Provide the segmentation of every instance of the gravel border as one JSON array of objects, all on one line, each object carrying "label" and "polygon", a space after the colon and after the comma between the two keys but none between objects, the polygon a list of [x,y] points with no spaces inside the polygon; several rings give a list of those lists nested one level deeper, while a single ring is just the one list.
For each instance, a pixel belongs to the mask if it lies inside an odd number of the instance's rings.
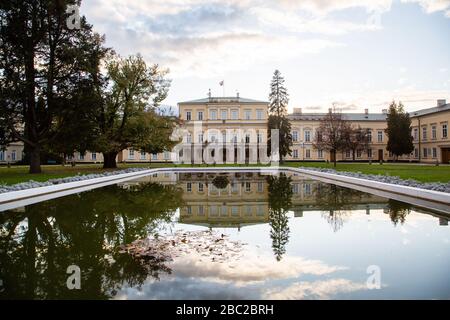
[{"label": "gravel border", "polygon": [[0,185],[0,194],[9,192],[49,186],[56,185],[64,183],[82,181],[90,179],[98,178],[116,175],[137,172],[138,172],[155,168],[149,168],[143,167],[141,168],[130,168],[122,170],[104,172],[104,173],[95,174],[77,175],[69,177],[50,179],[44,182],[39,182],[31,180],[27,182],[24,182],[12,185]]},{"label": "gravel border", "polygon": [[297,167],[300,169],[320,172],[333,174],[355,178],[365,179],[379,182],[399,185],[412,187],[442,192],[450,193],[450,182],[448,183],[435,182],[431,183],[425,183],[412,179],[402,179],[396,176],[368,174],[364,174],[360,172],[356,172],[338,171],[333,169],[323,168],[301,167]]},{"label": "gravel border", "polygon": [[[337,171],[333,169],[323,168],[301,167],[297,167],[300,169],[334,174],[356,178],[365,179],[380,182],[406,186],[419,188],[423,189],[450,193],[450,183],[424,183],[411,179],[405,180],[395,176],[364,174],[360,172],[355,172]],[[78,175],[69,177],[53,179],[43,182],[38,182],[31,180],[27,182],[20,183],[13,185],[0,185],[0,194],[8,192],[24,190],[33,188],[42,187],[60,184],[110,176],[115,175],[136,172],[157,168],[151,168],[143,167],[141,168],[131,168],[115,171],[110,171],[98,174],[94,174]]]}]

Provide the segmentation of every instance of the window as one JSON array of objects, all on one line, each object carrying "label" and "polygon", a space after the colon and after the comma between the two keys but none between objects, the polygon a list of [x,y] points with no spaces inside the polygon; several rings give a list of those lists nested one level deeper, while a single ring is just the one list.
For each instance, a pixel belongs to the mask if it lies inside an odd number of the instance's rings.
[{"label": "window", "polygon": [[257,120],[262,120],[263,118],[263,110],[259,109],[256,111],[257,115]]},{"label": "window", "polygon": [[378,142],[383,142],[383,131],[378,131]]},{"label": "window", "polygon": [[250,134],[246,134],[245,137],[245,143],[250,143]]},{"label": "window", "polygon": [[199,121],[203,120],[203,111],[199,111],[198,114],[198,119]]},{"label": "window", "polygon": [[228,111],[226,110],[222,110],[221,113],[221,119],[223,120],[227,120],[228,116]]},{"label": "window", "polygon": [[437,128],[434,124],[432,127],[432,138],[434,141],[437,137]]},{"label": "window", "polygon": [[294,194],[298,194],[299,192],[299,185],[298,183],[294,183],[293,185],[292,183],[292,191]]},{"label": "window", "polygon": [[0,150],[0,161],[4,161],[4,151]]},{"label": "window", "polygon": [[158,158],[158,157],[157,153],[153,153],[152,156],[152,160],[157,160]]},{"label": "window", "polygon": [[169,160],[170,158],[170,152],[166,151],[164,153],[164,158],[165,160]]},{"label": "window", "polygon": [[217,207],[216,205],[212,205],[210,208],[210,215],[213,216],[217,216],[217,210],[218,212]]},{"label": "window", "polygon": [[257,184],[258,188],[258,192],[263,192],[263,183],[262,182],[258,182],[258,186]]},{"label": "window", "polygon": [[256,215],[259,216],[263,216],[264,214],[264,206],[262,205],[258,205],[257,207],[257,211]]},{"label": "window", "polygon": [[250,192],[251,190],[251,183],[250,182],[246,182],[245,187],[246,189],[245,190],[246,192]]},{"label": "window", "polygon": [[298,150],[296,149],[294,150],[293,151],[293,158],[298,158]]},{"label": "window", "polygon": [[131,159],[134,159],[134,149],[129,149],[129,157],[127,158]]},{"label": "window", "polygon": [[251,118],[251,110],[245,110],[245,120],[250,120]]},{"label": "window", "polygon": [[222,142],[226,143],[227,141],[227,134],[228,133],[224,132],[222,134]]},{"label": "window", "polygon": [[346,158],[350,158],[351,154],[350,155],[350,150],[346,150],[346,156],[345,154]]},{"label": "window", "polygon": [[293,142],[297,142],[298,140],[298,133],[297,131],[293,131],[292,136]]},{"label": "window", "polygon": [[213,120],[217,120],[217,111],[215,110],[211,110],[210,113],[210,119]]},{"label": "window", "polygon": [[418,129],[416,128],[415,127],[413,136],[415,141],[419,140],[418,139]]},{"label": "window", "polygon": [[442,138],[447,138],[448,136],[448,126],[447,124],[443,124],[442,127]]},{"label": "window", "polygon": [[305,183],[304,186],[304,194],[307,196],[311,195],[311,184],[309,183]]},{"label": "window", "polygon": [[262,143],[263,141],[263,139],[262,141],[263,137],[262,133],[258,133],[257,136],[257,143]]},{"label": "window", "polygon": [[310,132],[311,131],[307,130],[304,132],[305,136],[305,142],[309,142],[311,141]]},{"label": "window", "polygon": [[423,127],[422,130],[422,138],[423,140],[427,140],[427,127]]},{"label": "window", "polygon": [[91,155],[91,159],[94,161],[96,161],[97,157],[96,158],[96,154],[94,151]]},{"label": "window", "polygon": [[368,149],[367,152],[367,154],[368,158],[372,158],[372,149]]},{"label": "window", "polygon": [[433,158],[437,158],[437,150],[438,149],[434,148],[432,150],[432,156]]},{"label": "window", "polygon": [[186,188],[187,192],[192,192],[192,183],[191,182],[187,182]]},{"label": "window", "polygon": [[13,150],[11,154],[11,158],[13,162],[14,161],[16,160],[16,150]]},{"label": "window", "polygon": [[239,191],[238,184],[236,183],[231,183],[231,192],[233,193],[237,193]]},{"label": "window", "polygon": [[80,152],[79,156],[79,160],[84,160],[84,154],[81,154]]},{"label": "window", "polygon": [[321,159],[323,158],[323,150],[318,150],[318,158]]},{"label": "window", "polygon": [[186,120],[189,121],[192,119],[191,111],[187,111],[186,114]]},{"label": "window", "polygon": [[428,149],[427,148],[423,148],[423,154],[424,158],[427,158],[428,154]]},{"label": "window", "polygon": [[203,133],[199,133],[198,136],[198,143],[203,143]]},{"label": "window", "polygon": [[361,158],[362,154],[362,150],[358,150],[356,151],[357,157],[357,158]]},{"label": "window", "polygon": [[419,151],[416,147],[414,150],[414,154],[415,158],[418,158],[419,156]]},{"label": "window", "polygon": [[192,207],[191,206],[187,206],[187,213],[188,215],[192,215]]},{"label": "window", "polygon": [[203,216],[204,214],[204,206],[202,205],[201,204],[198,208],[198,214],[199,216]]},{"label": "window", "polygon": [[305,157],[308,159],[311,158],[311,150],[310,149],[306,149],[305,151],[306,153]]},{"label": "window", "polygon": [[145,160],[146,159],[146,155],[145,151],[141,151],[141,160]]},{"label": "window", "polygon": [[250,205],[246,205],[246,213],[245,211],[246,216],[252,216],[252,207]]},{"label": "window", "polygon": [[192,136],[189,132],[186,137],[186,142],[188,143],[192,143]]},{"label": "window", "polygon": [[239,211],[237,206],[232,206],[231,211],[232,216],[238,216]]},{"label": "window", "polygon": [[370,144],[372,141],[372,132],[373,131],[369,130],[367,132],[367,139]]},{"label": "window", "polygon": [[228,212],[227,207],[226,205],[222,205],[221,208],[221,216],[228,216]]},{"label": "window", "polygon": [[231,116],[232,120],[238,120],[238,110],[232,110],[231,112]]}]

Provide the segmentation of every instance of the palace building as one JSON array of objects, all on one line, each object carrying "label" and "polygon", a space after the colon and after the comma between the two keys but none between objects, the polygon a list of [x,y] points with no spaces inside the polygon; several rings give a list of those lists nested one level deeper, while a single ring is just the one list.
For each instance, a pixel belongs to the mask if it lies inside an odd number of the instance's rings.
[{"label": "palace building", "polygon": [[[209,150],[206,154],[213,154],[215,163],[232,163],[242,161],[249,163],[267,163],[266,149],[261,147],[266,145],[268,134],[268,102],[264,101],[242,98],[238,95],[234,97],[213,97],[209,95],[207,98],[178,103],[179,115],[183,125],[179,128],[182,133],[182,140],[175,150],[171,150],[158,154],[149,154],[139,150],[127,149],[119,153],[117,162],[163,162],[182,161],[190,163],[200,163],[205,162],[205,149],[215,145],[216,148]],[[427,163],[450,163],[450,141],[449,137],[450,105],[444,100],[438,100],[436,106],[409,113],[412,120],[412,133],[415,149],[411,154],[399,158],[403,161]],[[371,161],[390,161],[395,158],[386,150],[388,138],[385,132],[387,111],[380,113],[370,113],[367,108],[364,113],[346,113],[341,115],[354,126],[369,131],[369,146],[364,150],[356,150],[355,155],[349,150],[336,154],[337,161]],[[289,161],[333,161],[332,157],[327,151],[314,149],[313,143],[322,118],[327,114],[323,113],[305,113],[299,108],[294,108],[293,113],[287,115],[291,122],[293,142],[292,154],[285,159]],[[23,160],[23,143],[13,143],[0,153],[0,164],[13,163]],[[103,161],[101,152],[88,152],[84,154],[77,153],[67,160],[83,163],[99,163]],[[219,154],[214,154],[218,150]]]}]

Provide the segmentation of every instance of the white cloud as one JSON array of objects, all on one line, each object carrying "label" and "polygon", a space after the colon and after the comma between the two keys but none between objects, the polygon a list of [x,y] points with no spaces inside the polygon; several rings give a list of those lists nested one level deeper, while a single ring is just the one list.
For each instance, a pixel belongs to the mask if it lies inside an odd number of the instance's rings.
[{"label": "white cloud", "polygon": [[427,13],[431,13],[439,11],[446,11],[445,14],[448,18],[448,14],[450,7],[450,0],[400,0],[404,3],[418,3]]}]

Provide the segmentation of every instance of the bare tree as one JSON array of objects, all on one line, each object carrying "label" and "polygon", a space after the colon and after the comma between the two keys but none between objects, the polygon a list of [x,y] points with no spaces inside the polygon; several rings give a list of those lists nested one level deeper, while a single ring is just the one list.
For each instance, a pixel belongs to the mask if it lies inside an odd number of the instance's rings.
[{"label": "bare tree", "polygon": [[362,129],[360,126],[356,127],[351,126],[353,127],[349,127],[349,130],[343,133],[345,139],[347,143],[347,150],[352,151],[352,158],[354,162],[355,160],[357,151],[362,150],[367,151],[369,144],[369,131],[366,129]]},{"label": "bare tree", "polygon": [[345,151],[348,147],[348,134],[352,129],[350,123],[344,119],[340,113],[335,113],[331,111],[320,121],[320,125],[315,138],[313,145],[316,149],[323,150],[330,152],[331,158],[336,168],[336,161],[337,163],[336,155],[338,151]]}]

